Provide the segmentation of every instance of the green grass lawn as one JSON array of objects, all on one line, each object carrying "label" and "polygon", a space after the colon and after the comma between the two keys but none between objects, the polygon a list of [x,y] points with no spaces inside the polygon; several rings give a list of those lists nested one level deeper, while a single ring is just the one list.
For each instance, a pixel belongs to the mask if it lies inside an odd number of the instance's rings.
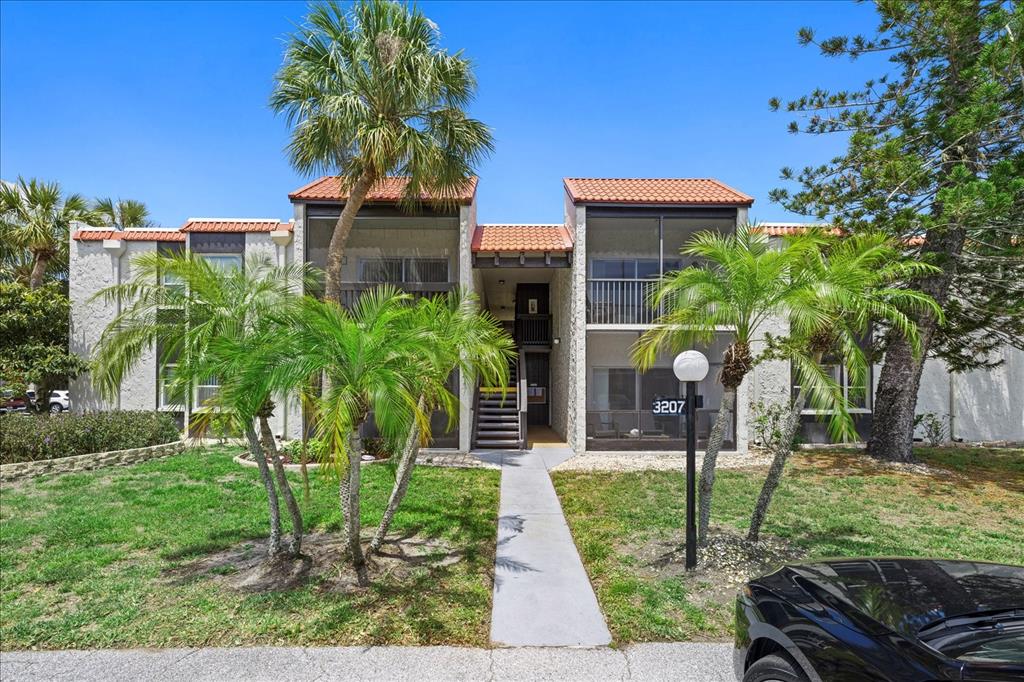
[{"label": "green grass lawn", "polygon": [[[394,530],[440,538],[464,557],[450,566],[415,567],[400,579],[378,576],[370,589],[348,594],[328,590],[316,581],[293,590],[253,594],[228,589],[207,577],[175,578],[176,570],[209,555],[268,535],[265,494],[255,469],[243,468],[231,461],[238,448],[216,447],[128,467],[52,477],[3,486],[0,497],[0,642],[5,650],[25,648],[148,647],[259,644],[487,644],[499,483],[498,472],[417,467],[404,505],[395,518]],[[311,500],[303,509],[307,528],[314,532],[336,532],[339,526],[336,484],[314,473]],[[364,525],[376,525],[394,479],[384,465],[364,466]]]},{"label": "green grass lawn", "polygon": [[[769,512],[763,533],[783,538],[808,557],[867,555],[937,556],[1024,564],[1024,450],[922,449],[916,454],[933,469],[928,475],[881,468],[861,453],[805,452],[793,455]],[[709,599],[695,597],[710,593],[707,576],[681,576],[677,561],[673,575],[652,563],[644,548],[681,542],[684,517],[684,481],[681,472],[595,473],[555,472],[556,489],[615,639],[619,642],[730,638],[733,593],[721,593]],[[713,523],[740,531],[745,529],[764,474],[763,470],[719,470],[715,491]]]}]

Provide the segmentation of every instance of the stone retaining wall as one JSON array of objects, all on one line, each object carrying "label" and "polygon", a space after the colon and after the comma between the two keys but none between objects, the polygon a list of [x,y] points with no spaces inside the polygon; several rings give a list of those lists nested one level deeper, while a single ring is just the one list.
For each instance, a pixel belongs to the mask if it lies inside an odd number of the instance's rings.
[{"label": "stone retaining wall", "polygon": [[127,465],[164,457],[179,453],[185,449],[184,440],[146,447],[96,453],[45,460],[22,462],[0,465],[0,481],[6,482],[43,475],[76,472],[107,467]]}]

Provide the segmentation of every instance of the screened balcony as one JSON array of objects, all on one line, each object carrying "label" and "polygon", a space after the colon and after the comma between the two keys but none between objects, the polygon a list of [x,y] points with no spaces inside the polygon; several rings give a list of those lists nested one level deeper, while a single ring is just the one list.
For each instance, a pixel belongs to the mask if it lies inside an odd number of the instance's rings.
[{"label": "screened balcony", "polygon": [[663,215],[592,217],[588,213],[587,232],[587,323],[593,325],[635,326],[653,324],[663,310],[650,306],[650,296],[662,276],[694,264],[696,259],[680,252],[697,232],[708,230],[730,233],[734,230],[735,217],[678,217]]},{"label": "screened balcony", "polygon": [[[458,261],[459,235],[457,218],[444,216],[385,216],[358,217],[345,246],[342,268],[342,305],[351,306],[363,292],[387,284],[416,296],[431,296],[454,290],[458,281]],[[308,262],[318,268],[325,269],[328,247],[336,221],[335,217],[312,217],[307,220],[306,245]],[[322,292],[310,291],[317,296]]]}]

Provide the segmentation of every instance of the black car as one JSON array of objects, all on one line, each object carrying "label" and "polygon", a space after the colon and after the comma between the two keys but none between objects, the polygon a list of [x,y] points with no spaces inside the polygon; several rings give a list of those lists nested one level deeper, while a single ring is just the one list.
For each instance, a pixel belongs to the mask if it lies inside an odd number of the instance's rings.
[{"label": "black car", "polygon": [[833,682],[879,680],[894,682],[934,682],[957,679],[984,682],[1024,681],[1024,567],[978,562],[889,558],[835,559],[787,566],[746,584],[737,599],[734,665],[737,678],[745,682]]}]

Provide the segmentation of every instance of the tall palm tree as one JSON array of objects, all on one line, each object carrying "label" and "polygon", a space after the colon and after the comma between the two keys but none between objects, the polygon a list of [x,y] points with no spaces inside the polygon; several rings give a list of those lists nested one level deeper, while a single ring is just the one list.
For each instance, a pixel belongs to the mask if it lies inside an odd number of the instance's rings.
[{"label": "tall palm tree", "polygon": [[727,426],[732,420],[738,387],[761,358],[754,355],[752,343],[762,327],[773,317],[790,318],[803,325],[811,326],[823,316],[811,303],[802,283],[795,282],[789,275],[795,261],[803,252],[817,248],[815,239],[809,236],[795,237],[784,251],[773,248],[765,234],[754,226],[742,225],[732,234],[707,231],[696,234],[682,250],[681,254],[701,258],[701,264],[665,274],[652,291],[652,306],[665,306],[665,312],[656,319],[654,327],[643,334],[633,348],[633,362],[642,372],[652,367],[661,352],[679,352],[699,343],[711,344],[717,333],[726,333],[729,338],[718,380],[723,386],[723,398],[706,445],[699,484],[699,542],[706,542],[709,524],[717,458]]},{"label": "tall palm tree", "polygon": [[147,227],[152,224],[149,218],[149,211],[143,202],[130,199],[125,200],[119,199],[115,200],[109,198],[98,198],[93,202],[92,209],[94,213],[101,217],[106,225],[114,227],[120,230],[133,227]]},{"label": "tall palm tree", "polygon": [[[827,355],[850,374],[849,386],[866,387],[869,361],[860,343],[870,334],[871,325],[882,325],[907,339],[916,354],[921,351],[914,316],[924,312],[942,317],[941,309],[929,295],[901,285],[935,272],[937,268],[905,257],[897,244],[883,234],[860,234],[839,238],[814,232],[807,237],[818,240],[819,249],[802,249],[790,273],[792,281],[807,288],[808,300],[824,314],[791,320],[788,337],[777,342],[775,355],[791,361],[799,385],[790,410],[769,445],[773,459],[753,511],[747,539],[756,543],[774,493],[777,488],[799,427],[802,410],[809,402],[817,411],[830,414],[830,433],[836,440],[857,436],[841,386],[823,370],[822,362]],[[787,240],[782,249],[788,249],[791,241]]]},{"label": "tall palm tree", "polygon": [[[427,414],[439,409],[447,413],[450,424],[458,421],[458,401],[447,389],[447,380],[456,369],[465,377],[481,376],[492,385],[504,386],[507,382],[510,360],[514,354],[514,342],[497,321],[486,311],[480,311],[475,294],[458,291],[439,297],[424,297],[417,301],[413,325],[423,330],[429,340],[421,346],[423,373],[414,380],[419,395],[417,409]],[[378,551],[387,534],[394,516],[407,491],[415,461],[422,440],[418,423],[414,418],[408,426],[396,471],[395,483],[380,523],[368,547],[368,555]]]},{"label": "tall palm tree", "polygon": [[474,173],[474,167],[493,147],[489,129],[464,111],[475,95],[476,83],[469,61],[459,53],[451,54],[441,48],[438,28],[418,8],[390,0],[358,0],[347,14],[336,1],[312,5],[305,23],[291,36],[270,102],[274,111],[284,115],[293,131],[287,149],[292,165],[303,174],[318,172],[339,175],[344,207],[335,226],[327,254],[325,298],[340,301],[342,255],[357,214],[373,184],[388,175],[406,176],[405,203],[414,206],[425,193],[449,205]]},{"label": "tall palm tree", "polygon": [[79,193],[64,196],[58,183],[49,183],[34,179],[26,180],[20,176],[16,183],[0,184],[0,237],[6,259],[11,263],[32,262],[27,282],[33,291],[41,286],[48,272],[66,275],[68,264],[68,250],[70,226],[76,220],[96,225],[98,218],[90,209],[86,200]]},{"label": "tall palm tree", "polygon": [[368,584],[366,559],[361,540],[360,464],[364,452],[362,430],[371,415],[381,435],[393,444],[406,434],[409,424],[415,421],[423,438],[430,438],[430,421],[420,397],[420,379],[431,372],[424,351],[431,338],[418,322],[410,297],[388,286],[365,292],[349,311],[332,301],[320,301],[306,296],[295,318],[272,340],[278,354],[274,363],[249,363],[248,381],[263,381],[283,389],[308,388],[311,378],[324,376],[323,395],[306,396],[315,407],[317,433],[326,443],[326,460],[339,471],[339,492],[350,558],[360,584]]},{"label": "tall palm tree", "polygon": [[[160,350],[160,366],[172,361],[177,364],[169,389],[170,394],[189,395],[192,386],[200,380],[216,377],[221,386],[216,396],[199,407],[230,412],[241,423],[268,496],[271,532],[268,550],[272,558],[283,554],[278,495],[283,496],[291,518],[292,534],[287,553],[294,556],[300,552],[303,526],[301,515],[274,444],[269,425],[271,389],[257,390],[251,385],[236,391],[243,369],[232,349],[249,346],[260,334],[276,334],[299,297],[295,294],[310,276],[302,265],[274,266],[266,256],[254,255],[247,258],[243,268],[221,268],[194,254],[162,255],[148,252],[133,259],[134,276],[131,282],[106,288],[94,295],[122,305],[122,312],[107,326],[93,352],[92,381],[105,397],[116,395],[124,377],[153,346]],[[257,420],[263,437],[256,432]]]}]

